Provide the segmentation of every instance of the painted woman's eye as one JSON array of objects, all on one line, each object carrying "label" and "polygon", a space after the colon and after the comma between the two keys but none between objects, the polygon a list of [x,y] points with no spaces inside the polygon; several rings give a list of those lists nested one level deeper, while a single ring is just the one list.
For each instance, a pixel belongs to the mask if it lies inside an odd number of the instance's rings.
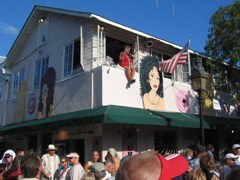
[{"label": "painted woman's eye", "polygon": [[153,74],[151,74],[151,77],[153,77]]}]

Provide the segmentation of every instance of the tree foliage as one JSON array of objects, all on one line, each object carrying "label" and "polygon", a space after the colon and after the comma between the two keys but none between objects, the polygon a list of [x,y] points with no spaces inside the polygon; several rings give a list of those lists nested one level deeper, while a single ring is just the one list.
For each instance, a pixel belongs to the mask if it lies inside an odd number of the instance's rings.
[{"label": "tree foliage", "polygon": [[210,20],[210,24],[211,26],[209,30],[208,39],[206,42],[206,46],[205,47],[206,53],[214,59],[219,61],[223,61],[228,63],[231,67],[235,66],[239,61],[240,63],[240,0],[235,0],[234,3],[228,6],[220,7],[212,16]]}]

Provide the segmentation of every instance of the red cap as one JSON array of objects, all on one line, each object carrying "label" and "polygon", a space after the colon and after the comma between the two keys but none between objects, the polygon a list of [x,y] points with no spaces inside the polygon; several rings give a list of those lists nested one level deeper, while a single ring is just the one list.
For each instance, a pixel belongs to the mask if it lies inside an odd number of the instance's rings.
[{"label": "red cap", "polygon": [[188,162],[184,156],[177,154],[173,154],[169,156],[165,157],[159,154],[157,154],[158,157],[161,163],[161,173],[159,179],[160,180],[171,180],[171,179],[183,174],[184,173],[187,171],[188,167]]}]

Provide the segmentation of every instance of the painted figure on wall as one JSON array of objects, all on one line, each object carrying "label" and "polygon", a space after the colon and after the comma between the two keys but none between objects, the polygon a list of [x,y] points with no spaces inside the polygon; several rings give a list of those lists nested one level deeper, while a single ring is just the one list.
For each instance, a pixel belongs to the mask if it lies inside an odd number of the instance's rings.
[{"label": "painted figure on wall", "polygon": [[24,81],[20,84],[19,88],[16,98],[14,114],[13,121],[15,123],[23,122],[24,120],[25,104],[26,95],[27,87],[27,83],[28,82]]},{"label": "painted figure on wall", "polygon": [[142,59],[140,67],[140,74],[141,92],[141,96],[143,101],[143,105],[145,109],[158,110],[163,110],[165,109],[165,105],[163,97],[163,81],[162,74],[159,70],[158,68],[159,64],[159,60],[157,58],[149,56],[147,56]]},{"label": "painted figure on wall", "polygon": [[50,66],[42,78],[41,83],[41,89],[39,97],[38,117],[38,119],[44,118],[50,116],[54,114],[54,88],[55,84],[56,74],[55,70],[51,67]]}]

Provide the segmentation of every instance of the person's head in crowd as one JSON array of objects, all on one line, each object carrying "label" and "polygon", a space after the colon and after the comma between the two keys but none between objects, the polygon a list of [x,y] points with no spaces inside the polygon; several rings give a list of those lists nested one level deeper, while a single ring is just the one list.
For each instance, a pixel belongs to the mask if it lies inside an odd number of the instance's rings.
[{"label": "person's head in crowd", "polygon": [[206,152],[205,147],[201,146],[203,145],[197,144],[195,144],[189,147],[189,148],[193,150],[193,158],[196,158],[200,156],[200,155],[205,153]]},{"label": "person's head in crowd", "polygon": [[213,170],[217,172],[217,170],[214,160],[213,156],[209,155],[211,154],[204,153],[206,154],[202,154],[200,157],[200,167],[202,170],[206,175],[206,176],[208,180],[211,176],[210,170],[211,171]]},{"label": "person's head in crowd", "polygon": [[81,180],[96,180],[96,179],[93,173],[92,172],[88,172],[86,173],[82,176]]},{"label": "person's head in crowd", "polygon": [[193,157],[193,150],[188,148],[188,149],[185,150],[184,155],[187,159],[187,160],[191,160]]},{"label": "person's head in crowd", "polygon": [[214,152],[214,146],[212,144],[208,144],[206,147],[206,150],[209,151]]},{"label": "person's head in crowd", "polygon": [[78,164],[79,163],[79,159],[80,157],[77,152],[73,152],[68,155],[67,156],[69,160],[69,164],[74,165]]},{"label": "person's head in crowd", "polygon": [[235,168],[237,169],[232,170],[227,177],[227,180],[239,180],[240,178],[240,168]]},{"label": "person's head in crowd", "polygon": [[227,153],[229,154],[226,154],[224,160],[225,158],[225,162],[227,166],[232,167],[235,165],[236,158],[237,160],[238,158],[239,157],[231,153]]},{"label": "person's head in crowd", "polygon": [[240,155],[240,144],[234,144],[232,147],[233,151],[235,155]]},{"label": "person's head in crowd", "polygon": [[22,160],[20,164],[21,171],[23,175],[24,178],[38,178],[40,177],[40,173],[42,169],[41,162],[40,158],[37,155],[33,154],[28,154],[30,155],[25,155]]},{"label": "person's head in crowd", "polygon": [[142,180],[149,179],[153,180],[164,179],[171,179],[175,177],[179,176],[186,172],[188,168],[188,163],[185,157],[182,156],[177,154],[174,154],[167,157],[166,158],[159,154],[154,151],[150,151],[142,153],[133,156],[122,162],[121,166],[120,166],[116,175],[116,180],[136,180],[134,179]]},{"label": "person's head in crowd", "polygon": [[[20,169],[20,165],[21,161],[23,158],[23,156],[16,156],[14,159],[13,163],[12,164],[11,168],[6,171],[5,171],[3,175],[4,179],[10,179],[11,174],[18,171]],[[16,173],[16,180],[19,174]]]},{"label": "person's head in crowd", "polygon": [[17,150],[16,148],[16,156],[24,156],[24,154],[25,154],[23,149],[22,148],[18,148]]},{"label": "person's head in crowd", "polygon": [[99,162],[100,156],[98,151],[93,151],[92,154],[92,161],[95,162]]},{"label": "person's head in crowd", "polygon": [[66,169],[68,166],[68,158],[67,157],[63,157],[62,159],[61,157],[60,163],[63,169]]},{"label": "person's head in crowd", "polygon": [[57,148],[52,144],[50,144],[49,143],[48,148],[47,150],[49,155],[53,156],[56,152]]},{"label": "person's head in crowd", "polygon": [[6,164],[7,165],[7,169],[10,169],[14,159],[16,156],[15,152],[13,150],[9,149],[10,150],[5,151],[1,160],[0,159],[0,163]]},{"label": "person's head in crowd", "polygon": [[107,171],[111,174],[114,173],[114,161],[112,160],[108,160],[105,162],[105,166],[106,170]]},{"label": "person's head in crowd", "polygon": [[207,180],[205,173],[199,168],[196,168],[186,174],[185,179],[186,180]]},{"label": "person's head in crowd", "polygon": [[109,150],[108,148],[108,153],[111,154],[113,158],[118,156],[117,153],[117,152],[114,148],[110,148]]},{"label": "person's head in crowd", "polygon": [[92,172],[97,180],[100,180],[106,176],[106,169],[103,163],[97,162],[95,162],[90,166],[89,167],[90,172]]},{"label": "person's head in crowd", "polygon": [[112,154],[108,152],[106,156],[105,157],[105,161],[110,160],[114,161],[114,159],[112,155],[110,155]]},{"label": "person's head in crowd", "polygon": [[60,145],[58,148],[58,154],[63,155],[66,153],[65,150],[65,146],[64,145]]}]

